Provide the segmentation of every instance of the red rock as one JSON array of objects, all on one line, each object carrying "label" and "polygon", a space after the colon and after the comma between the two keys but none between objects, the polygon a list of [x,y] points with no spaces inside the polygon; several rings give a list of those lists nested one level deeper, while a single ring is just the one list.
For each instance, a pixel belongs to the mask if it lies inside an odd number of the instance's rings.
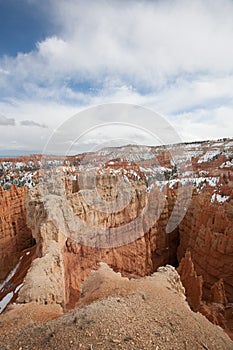
[{"label": "red rock", "polygon": [[25,201],[27,189],[24,187],[18,188],[14,185],[12,185],[9,191],[4,191],[0,186],[0,282],[4,279],[9,272],[16,264],[18,260],[21,251],[26,248],[31,247],[33,239],[31,229],[27,226],[26,210],[26,206]]},{"label": "red rock", "polygon": [[205,289],[210,290],[214,283],[223,278],[227,298],[231,303],[233,300],[233,261],[232,257],[233,251],[233,239],[232,222],[233,202],[226,203],[219,205],[210,203],[210,195],[207,193],[202,193],[197,196],[193,197],[185,217],[179,226],[180,240],[180,245],[178,249],[178,260],[180,261],[188,249],[191,252],[193,264],[198,275],[202,275],[205,283]]},{"label": "red rock", "polygon": [[217,303],[221,304],[225,306],[227,305],[227,300],[225,292],[224,283],[223,279],[221,279],[215,283],[211,288],[211,293],[210,298],[212,303]]},{"label": "red rock", "polygon": [[197,276],[192,260],[190,251],[186,251],[185,257],[181,260],[180,264],[177,270],[180,275],[182,284],[185,288],[185,294],[187,298],[187,300],[189,304],[194,311],[198,311],[200,308],[202,304],[202,296],[203,280],[202,276]]},{"label": "red rock", "polygon": [[[79,299],[81,285],[92,269],[97,267],[99,261],[107,262],[115,271],[120,271],[123,276],[137,277],[152,273],[160,266],[168,263],[176,265],[178,259],[181,278],[186,288],[187,298],[193,310],[202,310],[214,323],[223,324],[225,298],[232,303],[233,299],[233,213],[233,178],[231,168],[220,167],[227,159],[226,155],[220,154],[209,161],[200,163],[198,157],[192,157],[194,176],[200,176],[199,171],[208,171],[208,176],[219,176],[219,183],[214,187],[210,186],[204,178],[205,185],[203,189],[195,188],[185,217],[169,235],[165,231],[172,212],[175,223],[180,214],[175,205],[178,197],[178,181],[171,189],[168,185],[160,195],[154,195],[154,199],[149,206],[155,211],[159,209],[159,196],[165,195],[164,207],[157,222],[150,227],[147,217],[144,222],[146,230],[134,240],[118,247],[102,248],[88,246],[75,241],[69,234],[65,236],[63,230],[71,224],[68,210],[64,211],[66,206],[72,209],[74,215],[94,227],[107,227],[110,233],[113,228],[118,227],[121,237],[127,236],[129,232],[120,231],[120,227],[138,217],[142,212],[148,200],[148,193],[146,189],[146,178],[139,166],[146,166],[151,168],[156,165],[172,168],[172,157],[170,152],[156,148],[156,156],[138,162],[127,162],[119,158],[114,160],[114,164],[107,163],[107,157],[104,152],[97,157],[95,153],[85,154],[75,157],[70,157],[68,161],[75,163],[88,160],[94,167],[98,167],[99,173],[96,177],[98,191],[105,200],[109,202],[116,197],[115,182],[111,176],[111,170],[121,168],[119,176],[123,176],[123,172],[131,169],[136,172],[129,177],[135,193],[128,206],[108,216],[100,210],[96,210],[82,200],[80,191],[82,187],[79,179],[73,181],[70,176],[73,172],[68,169],[63,183],[55,181],[51,186],[50,193],[51,197],[59,195],[59,191],[65,188],[66,197],[57,212],[55,206],[35,196],[30,199],[26,214],[25,203],[25,190],[13,187],[6,193],[1,188],[0,193],[1,198],[0,213],[2,231],[0,237],[0,253],[8,250],[11,255],[24,247],[32,237],[29,225],[38,244],[39,257],[44,258],[50,241],[56,241],[60,252],[58,263],[55,267],[58,276],[64,276],[65,294],[63,302],[66,307],[73,307]],[[228,201],[222,204],[217,202],[211,203],[213,193],[230,197]],[[210,143],[202,143],[199,148],[203,155],[209,151]],[[18,215],[19,219],[15,231],[13,223]],[[181,203],[185,203],[185,190],[183,197],[178,199]],[[57,299],[50,295],[46,300]],[[42,170],[41,174],[46,177],[46,172]],[[52,169],[47,177],[52,177]],[[180,152],[174,148],[174,154]],[[192,171],[190,164],[186,168]],[[96,201],[96,195],[91,200]],[[58,225],[60,219],[63,225]],[[50,155],[48,159],[54,159]],[[25,286],[25,297],[27,291]],[[41,155],[37,160],[41,160]]]}]

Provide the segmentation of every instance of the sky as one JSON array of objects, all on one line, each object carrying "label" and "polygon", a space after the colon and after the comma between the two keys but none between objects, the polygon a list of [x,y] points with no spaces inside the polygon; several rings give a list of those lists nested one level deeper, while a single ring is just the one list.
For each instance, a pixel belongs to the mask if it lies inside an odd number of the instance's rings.
[{"label": "sky", "polygon": [[[128,115],[127,122],[131,127],[118,123],[121,119],[118,108],[112,108],[108,120],[108,127],[103,126],[100,116],[96,117],[95,110],[99,105],[111,103],[137,105],[154,112],[162,116],[168,125],[172,127],[182,141],[192,141],[233,137],[233,1],[229,0],[162,0],[98,0],[0,0],[0,154],[9,150],[42,152],[56,132],[66,126],[68,121],[76,115],[75,129],[81,127],[87,115],[91,114],[95,128],[85,132],[79,145],[79,151],[89,150],[97,145],[113,144],[115,139],[124,139],[123,143],[133,143],[152,144],[157,142],[149,136],[151,125],[147,118],[144,130],[135,129],[133,114]],[[73,135],[70,141],[68,134],[62,142],[71,144],[77,141],[77,136]]]}]

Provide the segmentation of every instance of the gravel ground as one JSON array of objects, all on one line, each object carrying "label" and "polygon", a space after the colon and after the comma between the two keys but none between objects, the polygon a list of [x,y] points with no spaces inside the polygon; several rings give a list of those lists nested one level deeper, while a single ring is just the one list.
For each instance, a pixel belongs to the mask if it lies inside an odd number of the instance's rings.
[{"label": "gravel ground", "polygon": [[118,349],[147,350],[151,349],[160,350],[233,350],[233,343],[220,327],[214,326],[202,315],[191,311],[182,294],[174,289],[162,276],[161,278],[146,278],[134,283],[134,292],[130,286],[127,296],[128,280],[125,288],[121,286],[124,295],[112,296],[94,302],[80,309],[64,315],[54,320],[43,323],[34,322],[23,326],[7,327],[0,327],[0,350],[23,350],[28,349],[32,350],[53,349],[61,350],[72,349],[91,350]]}]

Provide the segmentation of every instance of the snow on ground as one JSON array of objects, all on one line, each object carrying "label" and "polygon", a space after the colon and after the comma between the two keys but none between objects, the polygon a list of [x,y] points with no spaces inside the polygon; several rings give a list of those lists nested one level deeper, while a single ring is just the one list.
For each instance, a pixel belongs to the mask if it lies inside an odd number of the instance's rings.
[{"label": "snow on ground", "polygon": [[10,302],[14,295],[14,293],[12,292],[8,293],[0,302],[0,312],[1,314]]},{"label": "snow on ground", "polygon": [[147,190],[149,192],[156,186],[160,187],[161,192],[163,188],[168,184],[170,189],[174,188],[174,184],[178,183],[183,186],[190,185],[192,185],[200,190],[202,190],[206,185],[207,184],[212,187],[215,187],[219,182],[220,178],[219,176],[217,177],[196,177],[198,178],[193,177],[181,178],[174,179],[167,181],[155,181],[151,183]]},{"label": "snow on ground", "polygon": [[199,165],[200,164],[204,162],[212,161],[216,156],[220,155],[221,151],[219,150],[210,150],[212,151],[207,151],[198,161]]},{"label": "snow on ground", "polygon": [[200,177],[196,178],[183,178],[179,180],[183,186],[185,185],[192,184],[196,187],[198,188],[202,186],[202,188],[208,183],[211,187],[215,187],[218,183],[220,178],[218,177]]},{"label": "snow on ground", "polygon": [[224,168],[227,167],[225,168],[233,166],[233,158],[231,161],[227,161],[223,163],[220,167],[220,168]]},{"label": "snow on ground", "polygon": [[199,173],[200,176],[207,176],[209,173],[209,171],[201,170]]},{"label": "snow on ground", "polygon": [[14,163],[10,162],[3,162],[2,161],[1,166],[4,171],[6,171],[11,168],[12,168],[12,164]]},{"label": "snow on ground", "polygon": [[4,290],[3,289],[6,285],[11,279],[14,276],[18,269],[21,263],[22,256],[17,264],[8,275],[4,281],[0,284],[0,291]]},{"label": "snow on ground", "polygon": [[175,154],[173,155],[173,159],[176,165],[177,164],[181,164],[187,162],[191,162],[192,158],[198,158],[203,154],[202,149],[198,149],[198,147],[196,150],[192,148],[193,149],[185,149],[185,151],[180,154]]},{"label": "snow on ground", "polygon": [[146,168],[141,166],[139,167],[140,171],[141,171],[145,173],[151,173],[152,172],[152,168]]},{"label": "snow on ground", "polygon": [[0,302],[0,314],[4,311],[7,306],[11,301],[14,295],[22,288],[23,284],[22,282],[21,284],[20,284],[16,287],[14,291],[9,292]]},{"label": "snow on ground", "polygon": [[21,162],[16,162],[15,165],[16,168],[19,169],[23,167],[24,165],[25,167],[25,163]]},{"label": "snow on ground", "polygon": [[128,174],[132,174],[134,177],[135,178],[138,180],[142,179],[141,178],[137,173],[138,172],[136,172],[132,169],[131,168],[128,172]]},{"label": "snow on ground", "polygon": [[196,149],[201,147],[203,145],[200,143],[196,143],[192,144],[187,144],[183,147],[188,149],[190,148],[192,149],[196,148]]},{"label": "snow on ground", "polygon": [[211,198],[211,203],[214,203],[216,201],[219,203],[223,203],[227,201],[230,197],[228,196],[223,196],[219,194],[213,194]]},{"label": "snow on ground", "polygon": [[[113,159],[121,159],[122,161],[135,162],[139,163],[153,158],[155,162],[151,161],[151,167],[147,165],[140,166],[140,170],[145,174],[149,184],[152,179],[157,177],[157,181],[174,178],[177,174],[174,173],[177,169],[179,176],[183,178],[193,178],[193,175],[186,163],[191,163],[192,158],[197,158],[199,164],[213,160],[223,153],[228,158],[219,168],[228,168],[233,166],[233,141],[225,141],[219,140],[210,142],[202,143],[195,143],[174,145],[170,145],[162,147],[134,146],[131,145],[119,148],[109,148],[103,149],[92,155],[84,159],[84,163],[80,165],[76,166],[71,165],[70,161],[65,160],[66,167],[61,159],[45,159],[45,164],[48,170],[52,167],[56,170],[57,174],[63,172],[67,174],[76,176],[77,171],[95,171],[101,173],[106,173],[99,169],[105,164],[105,160],[99,161],[97,156],[107,156],[111,157],[108,164],[114,166],[117,162]],[[14,163],[5,161],[0,164],[0,172],[1,176],[0,185],[6,190],[10,189],[11,184],[15,184],[19,187],[26,186],[30,188],[35,187],[34,179],[37,179],[35,171],[43,167],[41,161],[34,169],[35,164],[31,161],[27,162],[18,162]],[[156,158],[166,150],[170,150],[172,158],[171,161],[171,169],[160,166],[155,167]],[[203,176],[209,176],[203,171],[198,175]],[[117,171],[114,169],[110,171],[113,174],[117,174]],[[180,165],[184,171],[179,173],[179,169]],[[203,149],[207,149],[208,146],[208,151],[203,153]],[[200,185],[196,183],[199,180],[195,180],[196,185]]]},{"label": "snow on ground", "polygon": [[131,161],[136,162],[142,160],[146,160],[154,158],[155,156],[154,152],[152,152],[152,148],[150,147],[144,146],[138,147],[140,146],[134,147],[130,146],[126,146],[118,149],[117,148],[109,149],[104,149],[97,152],[97,156],[104,156],[111,155],[111,158],[115,159],[120,158],[124,161]]},{"label": "snow on ground", "polygon": [[14,292],[15,293],[16,293],[22,288],[23,284],[22,282],[21,284],[17,286]]},{"label": "snow on ground", "polygon": [[224,145],[224,142],[218,142],[220,143],[215,143],[211,146],[214,147],[220,147]]},{"label": "snow on ground", "polygon": [[183,178],[184,177],[188,177],[193,175],[194,174],[193,171],[187,171],[181,174]]}]

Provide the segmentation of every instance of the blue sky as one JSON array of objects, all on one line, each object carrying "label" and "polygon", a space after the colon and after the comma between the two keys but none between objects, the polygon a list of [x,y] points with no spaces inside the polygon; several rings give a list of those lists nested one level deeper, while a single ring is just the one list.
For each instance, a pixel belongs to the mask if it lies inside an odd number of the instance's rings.
[{"label": "blue sky", "polygon": [[36,42],[44,40],[49,35],[53,34],[53,28],[48,16],[42,7],[38,6],[34,3],[26,0],[0,0],[0,21],[1,25],[0,38],[0,56],[5,55],[16,56],[18,52],[28,52],[35,49]]},{"label": "blue sky", "polygon": [[[5,149],[30,150],[42,150],[51,134],[73,115],[86,108],[104,103],[130,103],[146,107],[161,114],[179,134],[183,141],[214,139],[233,136],[233,4],[231,0],[209,1],[189,1],[181,0],[169,1],[127,0],[123,2],[115,0],[40,0],[0,0],[0,138],[0,152]],[[101,142],[110,141],[125,132],[120,129],[116,132],[102,132]],[[132,138],[133,142],[152,143],[150,139],[127,131],[128,139]],[[84,140],[85,148],[97,141],[99,134],[93,132]]]}]

